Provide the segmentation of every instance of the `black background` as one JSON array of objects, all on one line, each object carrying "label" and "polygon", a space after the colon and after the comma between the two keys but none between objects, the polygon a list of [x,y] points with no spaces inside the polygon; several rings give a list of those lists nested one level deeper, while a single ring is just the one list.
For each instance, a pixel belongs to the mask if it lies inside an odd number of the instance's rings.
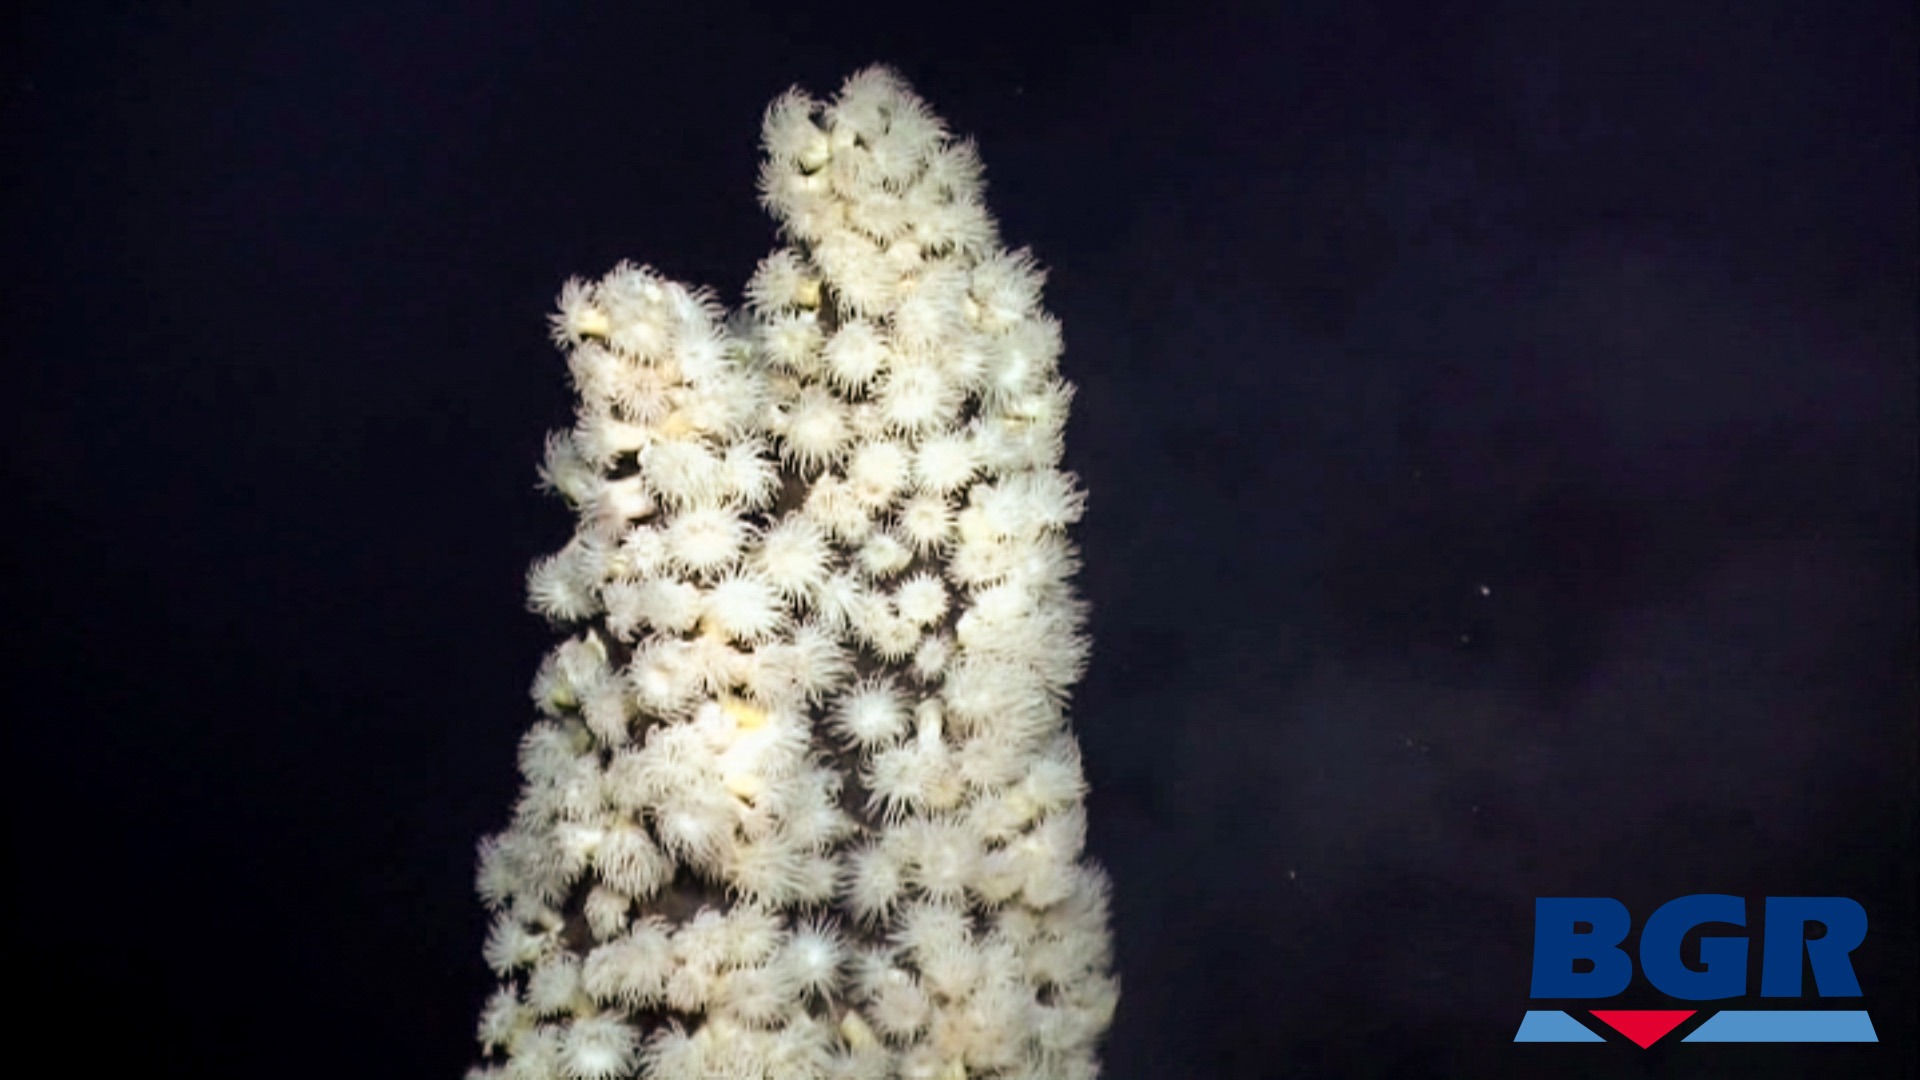
[{"label": "black background", "polygon": [[[1092,495],[1081,542],[1096,654],[1073,710],[1091,778],[1092,852],[1112,871],[1122,1003],[1105,1056],[1114,1079],[1313,1076],[1911,1076],[1916,1066],[1915,45],[1910,5],[1868,2],[1339,3],[1094,7],[460,3],[36,4],[6,16],[4,98],[6,627],[9,794],[11,1038],[81,1072],[181,1076],[457,1076],[472,1055],[485,919],[470,890],[473,841],[506,820],[529,680],[550,637],[520,596],[525,564],[566,539],[568,515],[532,490],[543,431],[568,421],[569,391],[542,322],[562,280],[631,257],[734,298],[774,237],[754,198],[759,111],[794,82],[825,96],[867,62],[894,62],[955,129],[979,139],[1004,237],[1046,261],[1078,394],[1067,459]],[[1518,1046],[1536,895],[1613,895],[1636,913],[1700,891],[1855,896],[1872,924],[1855,961],[1883,1043],[1866,1047]],[[1620,1006],[1669,1004],[1639,984]]]}]

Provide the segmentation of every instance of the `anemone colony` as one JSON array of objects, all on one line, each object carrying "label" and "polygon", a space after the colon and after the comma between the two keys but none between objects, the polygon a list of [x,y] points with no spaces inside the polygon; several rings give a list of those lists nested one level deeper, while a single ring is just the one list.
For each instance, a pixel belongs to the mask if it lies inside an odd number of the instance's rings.
[{"label": "anemone colony", "polygon": [[1079,518],[1084,498],[1058,464],[1072,388],[1057,375],[1060,328],[1040,307],[1041,273],[1026,253],[1005,251],[983,202],[980,161],[889,69],[859,72],[827,103],[790,90],[766,111],[761,193],[784,243],[758,266],[737,313],[646,268],[623,264],[595,282],[569,281],[552,322],[579,397],[575,426],[550,436],[542,479],[577,511],[576,535],[529,572],[531,604],[567,633],[534,680],[538,718],[520,745],[524,788],[509,827],[481,844],[479,892],[497,918],[484,954],[502,982],[481,1013],[478,1078],[882,1078],[1069,1080],[1097,1076],[1096,1046],[1114,1011],[1105,876],[1083,857],[1085,784],[1065,705],[1088,653],[1066,527]]}]

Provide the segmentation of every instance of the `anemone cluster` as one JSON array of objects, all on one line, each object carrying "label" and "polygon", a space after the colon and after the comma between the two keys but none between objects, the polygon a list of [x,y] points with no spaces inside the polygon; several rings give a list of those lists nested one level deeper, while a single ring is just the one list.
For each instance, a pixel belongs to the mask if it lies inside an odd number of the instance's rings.
[{"label": "anemone cluster", "polygon": [[552,325],[579,397],[575,425],[550,436],[541,479],[577,511],[574,538],[529,571],[530,604],[569,635],[543,663],[532,690],[540,714],[519,749],[525,785],[508,828],[481,843],[478,887],[495,920],[484,955],[501,980],[478,1024],[484,1059],[469,1077],[681,1080],[1090,1079],[1115,1006],[1105,876],[1084,856],[1086,783],[1065,706],[1088,656],[1068,529],[1085,498],[1059,464],[1072,387],[1059,377],[1060,327],[1040,306],[1042,274],[1027,253],[1005,251],[984,202],[980,161],[891,70],[859,72],[827,103],[790,90],[765,113],[760,191],[784,243],[757,267],[740,311],[631,263],[564,287]]}]

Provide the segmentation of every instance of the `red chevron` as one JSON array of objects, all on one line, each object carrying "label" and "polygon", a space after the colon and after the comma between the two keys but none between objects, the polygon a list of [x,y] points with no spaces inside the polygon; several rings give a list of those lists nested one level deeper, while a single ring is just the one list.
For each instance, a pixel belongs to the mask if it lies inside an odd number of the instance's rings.
[{"label": "red chevron", "polygon": [[1695,1010],[1594,1010],[1592,1015],[1644,1049],[1649,1047],[1695,1014]]}]

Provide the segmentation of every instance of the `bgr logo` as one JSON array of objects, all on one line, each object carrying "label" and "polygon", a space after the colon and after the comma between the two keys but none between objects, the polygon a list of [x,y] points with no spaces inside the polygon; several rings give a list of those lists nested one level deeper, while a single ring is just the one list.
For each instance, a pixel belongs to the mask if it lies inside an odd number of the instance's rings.
[{"label": "bgr logo", "polygon": [[[1850,957],[1866,938],[1867,916],[1860,903],[1845,897],[1767,897],[1764,902],[1764,927],[1759,942],[1759,998],[1802,999],[1808,971],[1820,999],[1860,997],[1861,991]],[[1745,898],[1721,894],[1696,894],[1671,900],[1650,914],[1641,928],[1638,951],[1639,971],[1656,991],[1686,1001],[1717,1001],[1749,994],[1749,937],[1746,933],[1701,934],[1696,965],[1687,963],[1681,945],[1695,929],[1721,926],[1743,930],[1748,924]],[[1636,965],[1623,946],[1631,928],[1631,915],[1620,901],[1602,897],[1536,898],[1531,998],[1604,999],[1620,995],[1631,986]],[[1716,1011],[1680,1041],[1687,1042],[1877,1042],[1877,1037],[1866,1011],[1769,1009]],[[1699,1010],[1588,1010],[1594,1018],[1645,1049],[1693,1016]],[[1566,1011],[1529,1010],[1515,1037],[1515,1042],[1602,1042],[1604,1037]]]}]

